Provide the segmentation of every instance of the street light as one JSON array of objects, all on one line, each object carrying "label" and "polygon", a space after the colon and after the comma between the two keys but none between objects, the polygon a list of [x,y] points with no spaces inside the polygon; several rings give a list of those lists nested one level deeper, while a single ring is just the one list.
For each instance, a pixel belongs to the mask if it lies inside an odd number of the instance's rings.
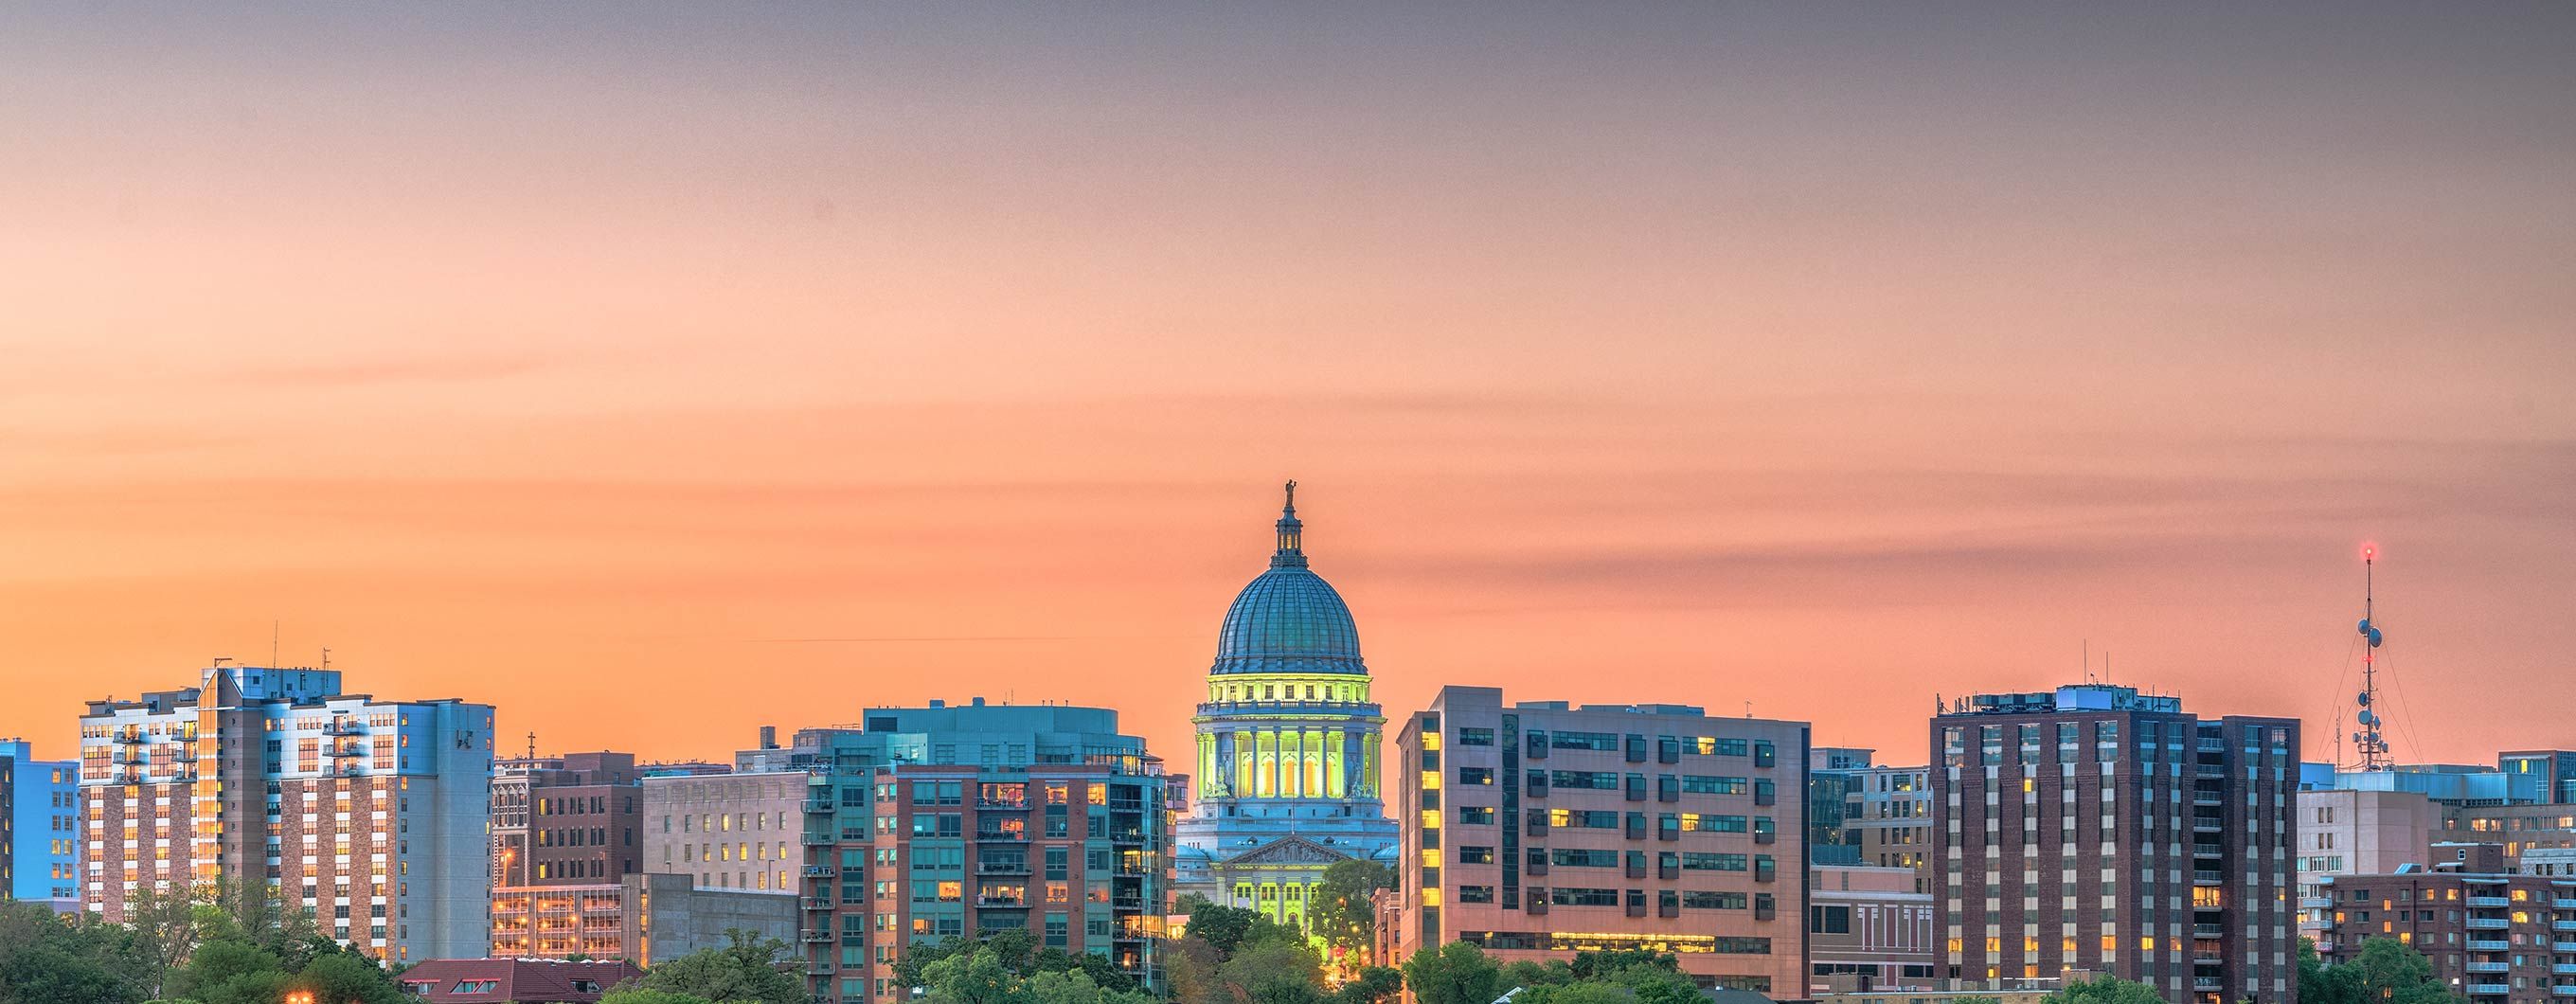
[{"label": "street light", "polygon": [[314,1004],[315,1000],[314,995],[309,991],[289,991],[284,1000],[283,1004]]}]

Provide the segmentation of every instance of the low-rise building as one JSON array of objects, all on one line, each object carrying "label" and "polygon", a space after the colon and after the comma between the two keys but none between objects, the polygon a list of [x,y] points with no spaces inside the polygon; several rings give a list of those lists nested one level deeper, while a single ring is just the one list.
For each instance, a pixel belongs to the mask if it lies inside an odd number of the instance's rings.
[{"label": "low-rise building", "polygon": [[1821,865],[1810,868],[1808,944],[1814,992],[1836,989],[1873,990],[1935,987],[1939,952],[1935,938],[1938,910],[1933,894],[1918,890],[1915,868]]},{"label": "low-rise building", "polygon": [[[2431,963],[2436,977],[2473,1004],[2543,1004],[2576,996],[2576,880],[2546,876],[2499,874],[2441,868],[2397,874],[2331,876],[2323,885],[2333,903],[2317,941],[2319,955],[2329,966],[2357,960],[2367,940],[2392,936],[2420,951]],[[2500,860],[2492,848],[2460,845],[2439,849],[2436,855],[2466,857],[2471,867],[2494,866]]]},{"label": "low-rise building", "polygon": [[491,955],[496,958],[564,958],[623,959],[647,966],[729,943],[727,930],[742,929],[759,937],[794,943],[798,932],[797,896],[793,890],[767,891],[696,887],[692,875],[634,874],[615,883],[514,887],[496,890],[493,903],[494,927]]},{"label": "low-rise building", "polygon": [[454,958],[422,961],[396,976],[394,980],[415,997],[430,1004],[591,1004],[621,984],[641,977],[641,969],[631,962],[538,960],[490,958]]}]

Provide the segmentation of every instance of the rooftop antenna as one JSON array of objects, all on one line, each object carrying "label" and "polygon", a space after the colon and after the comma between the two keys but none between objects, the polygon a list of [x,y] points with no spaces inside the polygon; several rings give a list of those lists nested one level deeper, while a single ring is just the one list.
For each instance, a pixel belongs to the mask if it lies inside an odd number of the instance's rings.
[{"label": "rooftop antenna", "polygon": [[272,668],[278,665],[278,645],[281,621],[273,618],[272,627],[272,656],[269,664]]},{"label": "rooftop antenna", "polygon": [[2361,552],[2365,562],[2365,612],[2356,629],[2365,638],[2363,688],[2357,696],[2356,722],[2360,728],[2351,735],[2361,758],[2361,771],[2381,771],[2390,769],[2389,746],[2382,730],[2384,719],[2374,706],[2377,699],[2374,652],[2383,642],[2382,632],[2374,622],[2374,593],[2375,545],[2365,544]]},{"label": "rooftop antenna", "polygon": [[327,646],[321,648],[321,668],[326,669],[330,666],[330,650]]},{"label": "rooftop antenna", "polygon": [[532,730],[526,734],[527,742],[527,758],[531,760],[535,759],[537,755],[536,748],[536,733]]},{"label": "rooftop antenna", "polygon": [[2081,643],[2083,652],[2081,662],[2084,675],[2084,681],[2089,684],[2094,682],[2092,667],[2089,654],[2089,639],[2084,639]]}]

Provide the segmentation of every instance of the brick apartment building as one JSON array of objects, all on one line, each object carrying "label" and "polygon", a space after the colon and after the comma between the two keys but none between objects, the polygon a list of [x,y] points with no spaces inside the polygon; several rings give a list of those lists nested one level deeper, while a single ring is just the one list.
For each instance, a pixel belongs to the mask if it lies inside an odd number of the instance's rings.
[{"label": "brick apartment building", "polygon": [[325,934],[366,953],[397,962],[481,955],[489,940],[488,834],[493,708],[454,700],[400,702],[342,692],[340,670],[228,666],[205,668],[196,687],[92,702],[81,720],[81,799],[86,843],[83,906],[122,923],[128,898],[146,887],[167,890],[261,887],[287,908],[308,911]]},{"label": "brick apartment building", "polygon": [[866,709],[863,730],[819,729],[798,734],[793,762],[814,765],[798,838],[804,850],[801,934],[814,998],[825,1004],[904,999],[910,989],[895,985],[891,966],[911,944],[1027,929],[1042,947],[1102,956],[1152,989],[1162,986],[1155,945],[1170,904],[1172,869],[1168,780],[1140,737],[1119,734],[1116,711],[1056,705],[996,706],[978,699],[969,705]]},{"label": "brick apartment building", "polygon": [[2206,720],[2182,712],[2180,699],[2140,694],[2133,688],[2086,684],[2044,693],[1983,695],[1963,700],[1930,721],[1935,847],[1948,976],[1990,985],[2015,979],[2054,978],[2069,970],[2104,972],[2150,984],[2176,1004],[2289,1001],[2295,995],[2292,856],[2300,723],[2290,718],[2230,716]]},{"label": "brick apartment building", "polygon": [[496,763],[492,795],[492,861],[495,888],[613,882],[643,869],[641,778],[633,754],[605,751],[504,759]]},{"label": "brick apartment building", "polygon": [[2483,862],[2469,862],[2474,871],[2446,869],[2395,874],[2330,876],[2322,885],[2332,905],[2317,937],[2319,953],[2330,965],[2356,960],[2369,939],[2394,936],[2418,950],[2432,963],[2436,977],[2473,1004],[2537,1004],[2576,997],[2576,878],[2497,874],[2502,859],[2489,844]]}]

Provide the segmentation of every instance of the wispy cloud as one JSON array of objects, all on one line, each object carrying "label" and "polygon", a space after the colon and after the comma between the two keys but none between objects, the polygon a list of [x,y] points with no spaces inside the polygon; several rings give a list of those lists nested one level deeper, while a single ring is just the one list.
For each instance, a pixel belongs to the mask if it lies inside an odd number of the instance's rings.
[{"label": "wispy cloud", "polygon": [[428,356],[340,361],[302,365],[245,368],[223,377],[224,382],[278,389],[313,389],[395,383],[452,383],[503,379],[531,374],[567,363],[568,357],[550,352],[506,355],[468,356]]}]

